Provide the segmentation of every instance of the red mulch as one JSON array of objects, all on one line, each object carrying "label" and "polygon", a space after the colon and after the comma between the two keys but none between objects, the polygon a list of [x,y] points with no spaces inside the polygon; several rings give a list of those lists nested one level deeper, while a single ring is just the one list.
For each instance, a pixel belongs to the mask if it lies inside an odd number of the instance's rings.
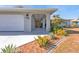
[{"label": "red mulch", "polygon": [[47,48],[41,47],[39,45],[36,41],[33,41],[29,43],[27,43],[21,46],[17,47],[17,50],[19,50],[19,53],[45,53],[48,49],[48,48],[52,47],[50,46],[54,44],[59,40],[50,40],[50,45],[49,43]]},{"label": "red mulch", "polygon": [[62,42],[58,47],[53,50],[52,51],[56,53],[79,53],[79,28],[69,28],[66,30],[72,30],[72,34],[70,34],[66,40],[67,41]]},{"label": "red mulch", "polygon": [[73,36],[73,34],[69,36],[66,41],[63,42],[56,48],[54,50],[55,53],[79,53],[79,34],[74,34]]}]

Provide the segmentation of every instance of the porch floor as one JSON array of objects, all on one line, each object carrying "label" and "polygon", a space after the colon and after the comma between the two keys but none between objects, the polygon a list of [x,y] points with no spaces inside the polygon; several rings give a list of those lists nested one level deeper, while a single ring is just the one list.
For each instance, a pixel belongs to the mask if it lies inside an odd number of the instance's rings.
[{"label": "porch floor", "polygon": [[38,35],[39,34],[46,34],[50,33],[45,31],[47,30],[39,28],[34,30],[30,33]]}]

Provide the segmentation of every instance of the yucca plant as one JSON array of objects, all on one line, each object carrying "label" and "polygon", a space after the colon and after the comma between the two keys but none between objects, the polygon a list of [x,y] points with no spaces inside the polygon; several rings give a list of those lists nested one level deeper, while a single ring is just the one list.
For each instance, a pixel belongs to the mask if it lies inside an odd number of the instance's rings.
[{"label": "yucca plant", "polygon": [[15,53],[16,51],[16,45],[15,47],[12,43],[11,45],[9,44],[10,45],[3,47],[5,48],[1,48],[3,54],[4,53]]},{"label": "yucca plant", "polygon": [[39,36],[38,37],[37,39],[35,38],[37,42],[40,46],[41,47],[46,47],[48,44],[48,38]]}]

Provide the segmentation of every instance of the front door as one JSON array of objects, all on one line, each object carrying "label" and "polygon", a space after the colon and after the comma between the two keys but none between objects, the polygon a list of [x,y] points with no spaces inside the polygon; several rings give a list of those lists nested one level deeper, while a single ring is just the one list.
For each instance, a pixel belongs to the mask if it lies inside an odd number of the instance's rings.
[{"label": "front door", "polygon": [[41,20],[38,19],[38,21],[36,18],[35,23],[35,28],[42,28],[42,24]]}]

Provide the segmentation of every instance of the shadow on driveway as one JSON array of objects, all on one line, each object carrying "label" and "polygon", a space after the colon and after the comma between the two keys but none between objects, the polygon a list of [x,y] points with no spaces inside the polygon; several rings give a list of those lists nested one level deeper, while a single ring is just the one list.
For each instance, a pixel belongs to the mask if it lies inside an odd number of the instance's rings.
[{"label": "shadow on driveway", "polygon": [[47,35],[49,33],[45,32],[21,32],[15,31],[13,32],[0,32],[0,36],[11,36],[24,35]]}]

